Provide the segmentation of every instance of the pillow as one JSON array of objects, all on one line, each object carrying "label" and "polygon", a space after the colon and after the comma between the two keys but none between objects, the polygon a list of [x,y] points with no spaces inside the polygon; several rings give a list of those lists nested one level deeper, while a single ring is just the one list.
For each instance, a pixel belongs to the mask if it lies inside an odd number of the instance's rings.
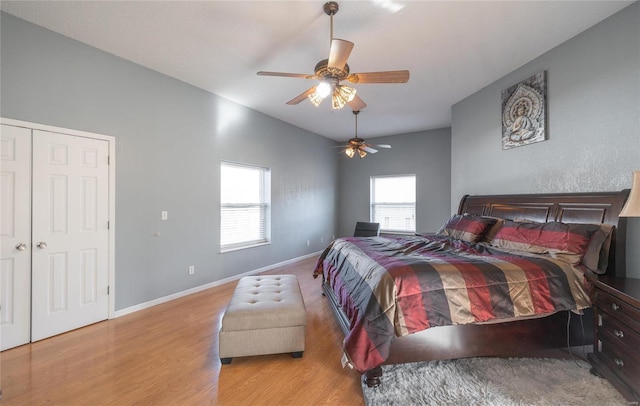
[{"label": "pillow", "polygon": [[542,223],[527,223],[517,222],[506,220],[491,243],[494,247],[540,254],[546,254],[574,265],[580,264],[591,240],[592,235],[599,229],[599,225],[554,222]]},{"label": "pillow", "polygon": [[[483,240],[490,243],[495,237],[500,228],[503,226],[504,222],[509,220],[503,218],[497,217],[489,217],[496,219],[496,222],[486,233]],[[517,218],[511,221],[518,223],[522,222],[523,223],[535,223],[534,221],[527,219],[521,218]],[[540,224],[542,223],[537,223]]]},{"label": "pillow", "polygon": [[465,214],[463,215],[454,214],[436,234],[436,235],[445,236],[473,243],[478,242],[489,229],[493,225],[496,223],[497,219],[475,215]]},{"label": "pillow", "polygon": [[609,261],[609,253],[614,226],[609,224],[599,224],[599,230],[594,233],[592,237],[582,262],[588,269],[595,273],[602,274],[606,273]]}]

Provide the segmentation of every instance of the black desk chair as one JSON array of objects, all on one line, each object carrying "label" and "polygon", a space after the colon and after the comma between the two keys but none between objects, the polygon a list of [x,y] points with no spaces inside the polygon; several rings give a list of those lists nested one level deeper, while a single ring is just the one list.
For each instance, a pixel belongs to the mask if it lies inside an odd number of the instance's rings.
[{"label": "black desk chair", "polygon": [[358,222],[357,221],[353,237],[364,237],[379,236],[380,225],[379,223],[365,222]]}]

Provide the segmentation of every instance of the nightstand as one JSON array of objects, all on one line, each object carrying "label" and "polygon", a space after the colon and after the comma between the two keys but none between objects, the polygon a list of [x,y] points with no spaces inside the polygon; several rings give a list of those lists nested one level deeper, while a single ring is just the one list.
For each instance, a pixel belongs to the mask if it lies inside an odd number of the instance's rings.
[{"label": "nightstand", "polygon": [[640,279],[620,278],[590,274],[586,277],[595,287],[592,298],[595,321],[595,340],[593,352],[588,357],[592,365],[592,372],[605,378],[631,402],[640,402]]}]

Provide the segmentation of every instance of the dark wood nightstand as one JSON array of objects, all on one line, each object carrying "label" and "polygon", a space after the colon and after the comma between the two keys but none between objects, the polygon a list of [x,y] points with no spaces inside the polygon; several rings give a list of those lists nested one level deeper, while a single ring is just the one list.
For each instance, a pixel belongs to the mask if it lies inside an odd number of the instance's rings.
[{"label": "dark wood nightstand", "polygon": [[620,278],[589,274],[587,278],[595,287],[593,295],[593,306],[595,321],[595,339],[594,350],[588,357],[592,365],[592,372],[605,378],[625,396],[630,402],[640,402],[640,279]]}]

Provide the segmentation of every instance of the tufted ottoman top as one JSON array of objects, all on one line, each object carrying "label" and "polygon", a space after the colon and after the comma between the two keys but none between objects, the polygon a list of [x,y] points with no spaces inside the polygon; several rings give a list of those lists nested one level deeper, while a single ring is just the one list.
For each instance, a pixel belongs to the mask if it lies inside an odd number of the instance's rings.
[{"label": "tufted ottoman top", "polygon": [[295,275],[263,275],[261,276],[248,276],[240,279],[222,320],[222,331],[229,331],[253,330],[267,328],[274,328],[306,325],[306,310],[297,279]]}]

